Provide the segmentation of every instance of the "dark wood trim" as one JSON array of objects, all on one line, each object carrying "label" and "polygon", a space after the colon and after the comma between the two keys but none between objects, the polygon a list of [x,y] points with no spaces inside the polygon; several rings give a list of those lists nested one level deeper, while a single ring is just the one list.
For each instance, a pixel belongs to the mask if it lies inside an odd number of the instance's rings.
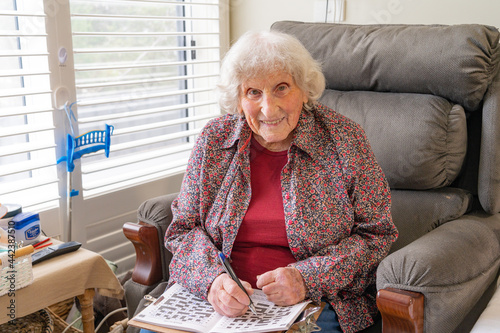
[{"label": "dark wood trim", "polygon": [[394,288],[386,288],[378,291],[377,296],[377,305],[382,317],[382,333],[406,333],[423,333],[424,313],[424,296],[420,293],[402,290]]},{"label": "dark wood trim", "polygon": [[136,260],[134,270],[132,274],[132,280],[137,283],[144,285],[153,285],[161,281],[163,277],[162,272],[162,267],[160,249],[157,230],[154,226],[144,223],[145,222],[134,223],[126,222],[123,227],[123,231],[125,235],[134,245],[136,254]]}]

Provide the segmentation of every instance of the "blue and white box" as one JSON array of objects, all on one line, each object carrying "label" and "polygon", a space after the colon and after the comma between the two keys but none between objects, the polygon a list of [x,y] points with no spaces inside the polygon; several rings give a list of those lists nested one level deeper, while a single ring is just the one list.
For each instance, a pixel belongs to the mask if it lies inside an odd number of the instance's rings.
[{"label": "blue and white box", "polygon": [[23,244],[26,245],[32,244],[37,242],[40,237],[41,233],[39,214],[37,213],[25,212],[27,213],[20,213],[14,217],[10,224],[14,223],[15,234],[15,238],[16,242],[23,241]]}]

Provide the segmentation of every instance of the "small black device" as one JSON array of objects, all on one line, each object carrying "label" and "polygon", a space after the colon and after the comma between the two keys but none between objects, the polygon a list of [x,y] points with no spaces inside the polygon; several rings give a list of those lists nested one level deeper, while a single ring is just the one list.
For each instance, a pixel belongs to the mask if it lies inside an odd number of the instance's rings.
[{"label": "small black device", "polygon": [[32,254],[32,264],[34,265],[43,261],[57,256],[63,254],[75,251],[81,247],[81,243],[75,241],[71,241],[62,244],[50,246],[41,250],[38,252]]}]

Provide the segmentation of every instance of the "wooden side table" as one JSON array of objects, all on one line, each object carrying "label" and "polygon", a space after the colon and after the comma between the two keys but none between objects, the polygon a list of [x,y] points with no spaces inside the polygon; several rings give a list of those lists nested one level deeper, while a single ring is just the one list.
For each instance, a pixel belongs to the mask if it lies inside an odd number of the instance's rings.
[{"label": "wooden side table", "polygon": [[76,251],[56,257],[33,266],[33,273],[34,279],[32,284],[24,288],[15,291],[15,295],[6,294],[0,298],[0,325],[11,320],[7,307],[11,304],[15,304],[15,317],[19,318],[69,298],[77,296],[81,302],[83,327],[85,333],[94,333],[93,299],[95,291],[104,296],[119,298],[123,297],[124,291],[119,281],[102,256],[86,249],[81,248]]}]

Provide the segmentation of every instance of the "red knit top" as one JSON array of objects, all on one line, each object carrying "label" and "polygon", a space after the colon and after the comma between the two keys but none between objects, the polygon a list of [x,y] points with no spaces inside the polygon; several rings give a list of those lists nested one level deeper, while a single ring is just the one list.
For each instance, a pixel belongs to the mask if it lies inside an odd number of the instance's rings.
[{"label": "red knit top", "polygon": [[285,227],[284,211],[280,177],[282,168],[287,164],[287,151],[277,152],[269,151],[252,138],[250,152],[251,187],[252,193],[251,201],[236,238],[231,255],[231,264],[235,272],[240,279],[251,283],[253,288],[256,288],[256,276],[279,267],[285,267],[289,264],[296,261],[289,248]]}]

